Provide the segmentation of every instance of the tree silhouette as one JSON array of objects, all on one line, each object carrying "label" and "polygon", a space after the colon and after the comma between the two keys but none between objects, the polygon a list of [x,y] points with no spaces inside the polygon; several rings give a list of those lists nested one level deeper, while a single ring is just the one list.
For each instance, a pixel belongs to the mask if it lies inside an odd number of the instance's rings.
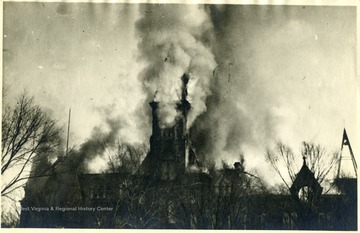
[{"label": "tree silhouette", "polygon": [[[304,158],[306,159],[306,163],[309,168],[314,174],[315,177],[321,185],[325,185],[325,183],[332,177],[330,177],[335,168],[337,153],[332,153],[327,151],[323,146],[315,144],[311,142],[303,142],[300,154],[296,155],[291,148],[280,141],[277,141],[274,149],[267,149],[266,156],[266,161],[270,164],[280,177],[287,188],[289,190],[291,186],[295,179],[296,175],[299,170],[299,164],[297,159]],[[324,190],[326,192],[330,190],[330,187]]]},{"label": "tree silhouette", "polygon": [[[62,142],[60,137],[61,129],[56,126],[56,122],[50,118],[48,114],[39,106],[35,104],[33,98],[29,97],[26,93],[22,93],[14,106],[4,105],[2,115],[1,167],[2,186],[1,187],[1,196],[7,198],[7,200],[16,203],[19,198],[19,191],[25,184],[27,180],[38,177],[44,176],[48,176],[50,167],[48,161],[50,156],[52,156],[59,153]],[[2,215],[6,214],[4,209]]]}]

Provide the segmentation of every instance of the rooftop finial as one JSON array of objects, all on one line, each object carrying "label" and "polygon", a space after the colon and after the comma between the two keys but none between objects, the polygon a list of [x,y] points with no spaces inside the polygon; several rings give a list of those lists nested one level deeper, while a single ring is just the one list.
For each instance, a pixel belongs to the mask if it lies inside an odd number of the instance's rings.
[{"label": "rooftop finial", "polygon": [[306,165],[306,158],[307,157],[303,156],[303,164]]}]

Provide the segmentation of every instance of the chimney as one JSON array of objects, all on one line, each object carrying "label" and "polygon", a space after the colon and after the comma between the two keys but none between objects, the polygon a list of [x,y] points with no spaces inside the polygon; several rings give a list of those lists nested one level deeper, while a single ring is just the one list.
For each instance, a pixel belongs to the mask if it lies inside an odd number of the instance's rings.
[{"label": "chimney", "polygon": [[234,169],[239,172],[243,172],[245,170],[243,161],[239,162],[235,162],[234,165]]},{"label": "chimney", "polygon": [[235,162],[234,165],[234,167],[236,170],[241,169],[241,165],[240,162]]}]

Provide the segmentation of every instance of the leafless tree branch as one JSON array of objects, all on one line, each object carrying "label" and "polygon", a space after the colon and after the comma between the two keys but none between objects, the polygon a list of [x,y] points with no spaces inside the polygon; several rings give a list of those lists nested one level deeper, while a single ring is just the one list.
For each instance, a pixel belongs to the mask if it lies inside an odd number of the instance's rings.
[{"label": "leafless tree branch", "polygon": [[34,99],[24,93],[19,96],[15,106],[6,105],[3,107],[2,120],[2,133],[1,150],[2,154],[1,161],[1,174],[2,178],[6,177],[3,181],[0,195],[11,199],[11,194],[16,190],[24,186],[26,180],[46,174],[41,172],[47,169],[42,167],[41,163],[37,169],[32,169],[34,165],[34,159],[42,154],[48,157],[53,156],[55,151],[59,151],[61,144],[60,135],[62,130],[56,126],[56,122],[50,118],[46,112],[39,106],[34,103]]},{"label": "leafless tree branch", "polygon": [[[322,145],[317,145],[313,143],[309,142],[303,142],[302,145],[301,152],[299,157],[305,157],[307,165],[312,172],[314,172],[314,175],[320,184],[324,183],[325,180],[328,179],[335,166],[336,162],[336,153],[328,153]],[[289,177],[291,182],[293,182],[296,176],[295,170],[296,166],[295,156],[290,147],[284,145],[281,141],[277,141],[276,145],[274,150],[268,149],[266,155],[266,160],[278,174],[285,185],[289,189],[291,185],[287,182],[286,176]],[[329,190],[324,190],[325,193]]]}]

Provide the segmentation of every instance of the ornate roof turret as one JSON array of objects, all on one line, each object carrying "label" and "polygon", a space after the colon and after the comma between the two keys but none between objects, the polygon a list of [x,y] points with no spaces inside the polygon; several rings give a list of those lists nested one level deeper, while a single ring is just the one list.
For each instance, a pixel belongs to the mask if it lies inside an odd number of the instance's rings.
[{"label": "ornate roof turret", "polygon": [[294,199],[298,201],[303,201],[301,202],[312,204],[310,205],[316,204],[316,203],[322,192],[322,188],[315,177],[314,178],[314,173],[309,169],[306,163],[306,157],[303,157],[303,165],[296,177],[290,189],[291,194]]}]

